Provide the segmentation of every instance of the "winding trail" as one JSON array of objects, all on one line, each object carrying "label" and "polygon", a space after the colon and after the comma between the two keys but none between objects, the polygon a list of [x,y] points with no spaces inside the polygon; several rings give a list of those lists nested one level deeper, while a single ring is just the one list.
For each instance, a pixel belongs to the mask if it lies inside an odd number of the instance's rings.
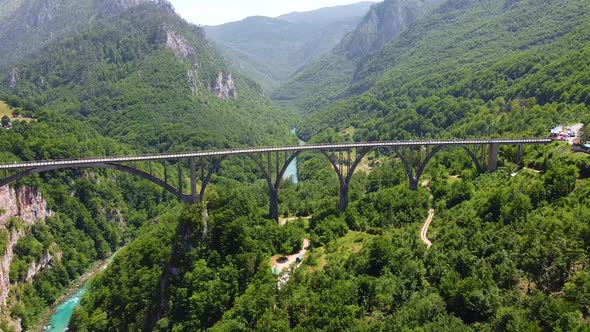
[{"label": "winding trail", "polygon": [[[435,210],[431,207],[423,225],[421,228],[420,233],[421,240],[426,244],[427,248],[429,248],[432,246],[432,242],[427,238],[427,235],[428,229],[432,221],[434,216]],[[421,185],[425,188],[430,192],[431,192],[430,187],[429,188],[430,181],[428,180],[424,180]],[[429,206],[432,206],[433,196],[434,195],[430,194],[429,201]]]},{"label": "winding trail", "polygon": [[432,243],[427,237],[427,232],[430,225],[433,219],[435,211],[433,208],[429,208],[429,213],[420,231],[420,235],[421,239],[426,245],[429,249],[432,245]]}]

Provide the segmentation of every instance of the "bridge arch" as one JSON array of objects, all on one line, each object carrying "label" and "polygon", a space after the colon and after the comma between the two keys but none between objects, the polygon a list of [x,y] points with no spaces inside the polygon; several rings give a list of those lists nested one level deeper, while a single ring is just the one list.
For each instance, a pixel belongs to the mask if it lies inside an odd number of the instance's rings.
[{"label": "bridge arch", "polygon": [[[0,179],[0,185],[5,185],[29,175],[58,169],[91,167],[115,169],[146,179],[170,192],[183,202],[195,203],[202,199],[205,189],[213,174],[219,169],[221,161],[229,156],[246,155],[253,159],[259,166],[269,187],[271,197],[270,214],[272,218],[278,219],[278,190],[287,166],[304,151],[316,151],[326,156],[333,167],[340,181],[340,197],[339,208],[343,210],[348,206],[348,186],[355,170],[364,156],[372,150],[384,148],[389,149],[395,153],[403,163],[409,179],[411,189],[417,189],[419,179],[428,163],[434,155],[444,148],[458,145],[466,151],[481,173],[485,170],[494,171],[497,165],[499,145],[519,145],[518,159],[522,154],[522,145],[551,143],[551,139],[523,138],[525,139],[446,140],[392,141],[316,144],[292,146],[276,146],[256,148],[246,148],[134,156],[114,156],[64,160],[32,161],[18,163],[0,164],[0,170],[20,172]],[[165,166],[165,180],[163,181],[151,174],[120,164],[147,161],[165,161],[174,160],[178,161],[178,189],[169,184]],[[190,171],[191,191],[190,195],[183,194],[183,181],[181,160],[189,159]],[[202,185],[200,192],[197,192],[197,160],[199,160]],[[284,157],[279,156],[284,152]],[[478,158],[481,151],[481,159]]]},{"label": "bridge arch", "polygon": [[[397,149],[393,149],[394,151],[400,158],[404,164],[404,166],[409,177],[410,185],[410,189],[415,190],[417,189],[419,181],[426,167],[432,158],[439,152],[445,148],[456,147],[458,146],[444,145],[439,145],[434,147],[431,151],[427,153],[424,159],[420,161],[420,162],[414,173],[411,167],[403,157],[398,153]],[[484,172],[484,168],[482,164],[478,159],[475,152],[469,149],[468,145],[457,145],[461,148],[466,151],[468,155],[480,173]]]},{"label": "bridge arch", "polygon": [[268,164],[265,168],[261,155],[260,158],[256,158],[255,155],[250,154],[246,155],[257,164],[261,171],[264,178],[267,182],[269,189],[270,198],[269,205],[269,217],[277,221],[279,218],[279,208],[278,199],[280,184],[288,167],[302,151],[294,151],[289,155],[285,155],[284,161],[281,166],[281,161],[278,154],[275,155],[274,161],[275,171],[273,175],[273,168],[272,170],[273,162],[273,156],[269,153],[267,156],[267,162]]},{"label": "bridge arch", "polygon": [[152,175],[134,168],[118,164],[106,163],[97,163],[95,164],[71,165],[51,165],[33,168],[25,170],[2,179],[0,179],[0,186],[4,186],[28,176],[54,170],[74,168],[100,168],[111,169],[128,173],[145,179],[161,187],[171,193],[181,201],[189,203],[194,203],[195,198],[190,195],[185,195],[171,185]]},{"label": "bridge arch", "polygon": [[[335,154],[328,151],[322,151],[322,153],[330,162],[338,178],[340,183],[338,208],[343,211],[347,208],[349,201],[349,186],[354,172],[364,157],[373,150],[386,149],[395,153],[398,158],[400,159],[408,177],[409,185],[411,190],[417,190],[420,178],[431,159],[444,148],[456,147],[457,145],[443,144],[434,146],[431,150],[427,151],[423,157],[419,154],[416,165],[412,156],[404,156],[404,151],[400,151],[400,147],[390,146],[375,146],[357,149],[354,160],[350,158],[350,150],[346,151],[348,158],[346,161],[336,158]],[[461,148],[467,152],[479,172],[483,172],[484,168],[477,156],[476,151],[471,150],[469,145],[458,145]],[[346,163],[347,172],[343,173],[342,163]],[[422,149],[423,145],[417,148]],[[410,149],[410,154],[413,153]]]}]

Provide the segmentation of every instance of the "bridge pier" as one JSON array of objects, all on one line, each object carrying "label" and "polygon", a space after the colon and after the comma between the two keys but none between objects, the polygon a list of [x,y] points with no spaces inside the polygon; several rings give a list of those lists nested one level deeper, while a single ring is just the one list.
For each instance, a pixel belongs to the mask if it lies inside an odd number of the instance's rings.
[{"label": "bridge pier", "polygon": [[339,199],[338,208],[340,211],[344,211],[347,209],[349,202],[349,187],[348,183],[342,183],[340,184],[339,195]]},{"label": "bridge pier", "polygon": [[338,151],[324,151],[322,152],[327,158],[331,164],[338,178],[340,186],[339,189],[339,194],[338,209],[341,211],[345,211],[349,204],[349,186],[355,170],[362,160],[372,149],[371,147],[363,147],[361,148],[356,148],[353,155],[353,149],[342,150]]},{"label": "bridge pier", "polygon": [[498,154],[499,149],[499,145],[496,143],[491,143],[493,144],[489,144],[488,157],[488,170],[489,172],[493,172],[497,170]]},{"label": "bridge pier", "polygon": [[409,186],[410,190],[417,190],[419,186],[419,178],[416,177],[411,174],[408,174],[409,182]]},{"label": "bridge pier", "polygon": [[273,154],[269,152],[257,155],[258,159],[253,155],[248,155],[259,167],[268,185],[269,191],[269,218],[279,222],[279,206],[278,199],[280,184],[288,166],[297,156],[302,151],[293,151],[293,152],[286,153],[282,156],[277,152]]},{"label": "bridge pier", "polygon": [[199,195],[194,195],[190,194],[192,195],[181,195],[181,197],[179,197],[179,200],[187,204],[197,204],[201,202],[201,197],[200,199]]},{"label": "bridge pier", "polygon": [[190,178],[190,183],[191,189],[190,193],[191,199],[191,203],[195,204],[201,201],[201,199],[197,193],[197,184],[196,165],[196,161],[194,157],[189,158]]},{"label": "bridge pier", "polygon": [[270,189],[270,196],[269,213],[269,217],[274,220],[277,221],[279,220],[279,205],[278,201],[279,189],[275,188],[271,188],[273,189]]}]

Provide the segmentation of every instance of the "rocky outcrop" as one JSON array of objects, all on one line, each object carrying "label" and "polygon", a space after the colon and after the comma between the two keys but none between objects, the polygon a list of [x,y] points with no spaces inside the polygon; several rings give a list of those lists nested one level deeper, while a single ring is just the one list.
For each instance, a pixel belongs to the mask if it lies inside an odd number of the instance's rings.
[{"label": "rocky outcrop", "polygon": [[189,85],[189,89],[192,95],[196,95],[199,89],[198,69],[199,69],[198,65],[196,63],[191,70],[187,70],[187,82]]},{"label": "rocky outcrop", "polygon": [[213,84],[209,87],[209,91],[214,94],[218,97],[222,99],[233,99],[237,98],[237,93],[234,81],[230,72],[219,72],[217,78]]},{"label": "rocky outcrop", "polygon": [[22,220],[28,225],[32,225],[37,222],[44,222],[47,217],[52,216],[52,212],[47,207],[47,203],[36,189],[29,188],[25,187],[21,188],[15,188],[8,186],[0,187],[0,209],[5,212],[0,213],[0,226],[5,226],[10,217],[17,217]]},{"label": "rocky outcrop", "polygon": [[48,0],[40,1],[38,10],[36,12],[32,12],[29,18],[29,25],[32,27],[40,27],[45,25],[53,20],[57,12],[62,1]]},{"label": "rocky outcrop", "polygon": [[6,82],[9,88],[14,89],[15,89],[19,79],[20,74],[18,68],[13,68],[8,74],[8,76]]},{"label": "rocky outcrop", "polygon": [[[197,53],[195,49],[187,39],[181,34],[166,24],[161,26],[158,38],[166,48],[172,50],[177,58],[193,64],[191,68],[187,70],[186,79],[190,91],[193,96],[198,93],[200,84],[199,75],[199,71],[200,67],[197,61]],[[208,90],[221,99],[233,99],[237,97],[237,93],[234,81],[230,72],[219,72],[216,80],[209,85]]]},{"label": "rocky outcrop", "polygon": [[185,37],[167,25],[163,25],[161,28],[161,37],[166,48],[171,49],[177,57],[182,59],[189,60],[193,60],[196,54],[194,49],[186,39]]},{"label": "rocky outcrop", "polygon": [[4,306],[7,304],[7,300],[9,292],[10,281],[9,277],[10,265],[12,261],[13,257],[13,250],[18,240],[26,235],[25,231],[16,229],[11,231],[10,230],[8,244],[0,260],[0,306]]},{"label": "rocky outcrop", "polygon": [[[0,259],[0,306],[6,305],[10,282],[9,278],[10,264],[13,258],[13,250],[18,240],[26,235],[26,231],[28,227],[21,227],[10,225],[9,221],[13,218],[19,218],[25,226],[29,226],[39,222],[44,222],[47,217],[53,214],[47,207],[47,203],[36,189],[28,188],[16,188],[4,186],[0,188],[0,230],[4,230],[8,236],[8,242],[4,252]],[[34,263],[35,266],[33,270],[39,271],[38,266],[46,267],[53,258],[46,257],[42,257],[39,264]]]},{"label": "rocky outcrop", "polygon": [[48,252],[42,256],[38,263],[36,262],[32,262],[28,270],[25,278],[25,282],[32,282],[36,275],[37,275],[43,270],[51,266],[52,262],[61,260],[62,254],[63,253],[59,252],[54,255]]}]

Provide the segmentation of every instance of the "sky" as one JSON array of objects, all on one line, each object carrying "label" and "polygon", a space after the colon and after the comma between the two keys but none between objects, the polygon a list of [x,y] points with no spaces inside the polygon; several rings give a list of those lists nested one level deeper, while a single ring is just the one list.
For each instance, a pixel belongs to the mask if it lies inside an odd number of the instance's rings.
[{"label": "sky", "polygon": [[295,11],[307,11],[325,7],[335,6],[356,3],[363,0],[169,0],[173,5],[179,15],[189,22],[200,25],[216,25],[240,20],[249,16],[264,16],[275,17]]}]

